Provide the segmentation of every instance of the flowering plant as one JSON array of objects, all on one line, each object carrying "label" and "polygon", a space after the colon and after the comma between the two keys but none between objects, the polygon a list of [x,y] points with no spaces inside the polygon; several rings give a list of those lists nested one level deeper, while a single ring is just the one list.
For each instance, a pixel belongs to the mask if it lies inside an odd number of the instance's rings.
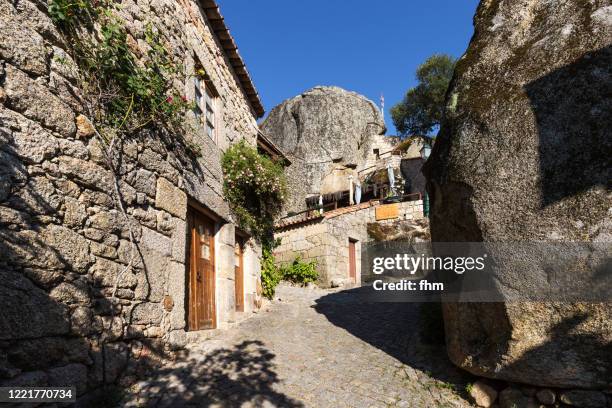
[{"label": "flowering plant", "polygon": [[238,220],[238,224],[249,231],[262,242],[272,238],[274,218],[279,214],[286,196],[286,180],[284,175],[283,166],[266,156],[261,154],[253,147],[242,140],[229,148],[222,157],[222,166],[224,174],[224,194]]}]

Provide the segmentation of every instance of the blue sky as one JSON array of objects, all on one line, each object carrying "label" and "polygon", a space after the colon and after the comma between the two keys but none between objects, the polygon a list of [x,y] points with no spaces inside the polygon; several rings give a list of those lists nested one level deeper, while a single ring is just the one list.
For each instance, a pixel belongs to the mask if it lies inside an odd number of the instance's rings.
[{"label": "blue sky", "polygon": [[362,94],[379,104],[380,94],[384,93],[386,120],[389,134],[396,134],[388,112],[391,106],[400,101],[408,88],[415,85],[415,69],[432,53],[448,53],[458,58],[465,50],[473,33],[472,20],[478,1],[473,0],[260,0],[218,0],[222,12],[261,97],[267,113],[279,103],[317,85],[335,85]]}]

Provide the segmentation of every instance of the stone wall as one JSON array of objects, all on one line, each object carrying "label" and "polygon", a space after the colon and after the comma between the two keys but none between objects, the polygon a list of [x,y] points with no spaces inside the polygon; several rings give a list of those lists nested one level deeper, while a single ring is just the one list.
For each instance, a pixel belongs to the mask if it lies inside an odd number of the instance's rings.
[{"label": "stone wall", "polygon": [[[384,157],[389,156],[394,148],[400,141],[399,137],[384,135],[373,135],[371,138],[371,143],[368,151],[366,155],[365,163],[363,165],[363,170],[367,170],[371,167],[376,166],[378,161],[380,157]],[[378,152],[378,157],[375,151],[376,149]]]},{"label": "stone wall", "polygon": [[[399,204],[398,218],[376,221],[376,205],[365,203],[355,206],[342,208],[325,213],[323,218],[316,219],[310,222],[282,228],[276,232],[275,237],[281,239],[281,244],[275,249],[274,254],[279,263],[290,263],[298,256],[305,261],[316,261],[319,274],[318,284],[324,287],[357,284],[361,283],[361,243],[370,240],[367,229],[368,223],[379,223],[383,225],[401,220],[411,220],[423,218],[423,204],[421,200],[403,202]],[[349,278],[349,240],[356,241],[356,278],[355,283]]]},{"label": "stone wall", "polygon": [[[122,2],[121,15],[125,19],[131,48],[145,52],[144,27],[148,22],[158,29],[167,49],[185,62],[186,77],[176,85],[191,100],[194,94],[193,76],[195,59],[200,61],[218,92],[221,106],[217,145],[188,113],[187,119],[192,125],[185,139],[201,148],[202,156],[196,159],[185,154],[178,139],[170,141],[153,132],[137,135],[120,144],[119,187],[128,218],[118,208],[111,172],[107,169],[101,147],[84,115],[76,78],[78,71],[66,51],[66,43],[47,15],[45,1],[24,0],[18,2],[0,1],[0,255],[0,382],[4,385],[76,385],[79,393],[117,380],[121,373],[135,374],[138,359],[153,358],[154,350],[181,346],[185,343],[187,282],[188,228],[186,217],[189,201],[207,208],[218,215],[216,240],[218,254],[216,271],[218,323],[220,327],[234,319],[234,227],[228,206],[223,198],[220,156],[224,148],[243,138],[255,144],[257,122],[234,71],[211,30],[197,1],[143,0]],[[256,306],[261,248],[250,239],[245,252],[245,305],[248,311]],[[130,233],[134,235],[136,247],[130,244]]]}]

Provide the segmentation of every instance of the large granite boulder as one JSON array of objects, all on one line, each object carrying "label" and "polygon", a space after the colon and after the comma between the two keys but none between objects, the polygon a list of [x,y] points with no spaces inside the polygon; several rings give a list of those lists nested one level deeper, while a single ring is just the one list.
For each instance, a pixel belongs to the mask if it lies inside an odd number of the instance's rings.
[{"label": "large granite boulder", "polygon": [[[425,167],[431,199],[431,234],[434,241],[539,242],[582,241],[612,249],[611,167],[612,91],[612,8],[608,0],[554,2],[538,0],[516,1],[482,0],[474,18],[475,32],[466,54],[459,60],[447,99],[447,114],[431,157]],[[610,303],[564,302],[551,300],[538,302],[494,303],[447,303],[444,307],[448,352],[454,363],[477,375],[544,386],[598,388],[610,387],[612,376],[612,310]],[[534,258],[535,262],[526,266],[519,280],[528,282],[546,269]],[[610,279],[610,259],[599,272],[599,277]],[[586,250],[582,261],[589,266],[589,254]]]},{"label": "large granite boulder", "polygon": [[262,131],[286,154],[292,163],[287,169],[289,195],[285,211],[297,212],[306,209],[305,197],[319,193],[323,178],[335,169],[358,168],[364,164],[374,135],[382,134],[386,131],[381,112],[373,102],[358,94],[336,87],[315,87],[296,97],[286,100],[272,110],[261,126]]}]

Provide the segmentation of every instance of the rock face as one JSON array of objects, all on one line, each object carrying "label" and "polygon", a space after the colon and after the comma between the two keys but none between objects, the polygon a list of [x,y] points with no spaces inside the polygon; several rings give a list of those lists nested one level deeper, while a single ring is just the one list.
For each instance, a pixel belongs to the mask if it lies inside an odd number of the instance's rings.
[{"label": "rock face", "polygon": [[[447,99],[447,115],[430,160],[425,167],[432,203],[431,232],[433,241],[587,241],[605,243],[612,241],[612,212],[610,194],[612,140],[610,136],[611,118],[612,50],[610,46],[612,23],[612,8],[606,0],[566,2],[484,0],[480,3],[474,20],[475,32],[467,52],[458,63]],[[477,375],[543,386],[598,388],[608,387],[612,373],[612,310],[608,304],[586,303],[551,302],[446,304],[444,312],[449,356],[454,363]],[[546,266],[535,263],[525,268],[523,280],[529,281]]]},{"label": "rock face", "polygon": [[383,134],[386,129],[380,111],[373,102],[356,93],[347,91],[337,87],[316,87],[298,96],[285,101],[273,109],[261,126],[263,131],[288,157],[292,163],[287,169],[287,174],[290,193],[285,210],[297,212],[306,208],[304,198],[311,194],[318,194],[321,184],[321,180],[335,168],[363,166],[374,135]]},{"label": "rock face", "polygon": [[486,408],[491,407],[497,398],[498,393],[494,388],[486,384],[481,381],[476,381],[473,385],[469,391],[470,396],[472,397],[477,406]]}]

